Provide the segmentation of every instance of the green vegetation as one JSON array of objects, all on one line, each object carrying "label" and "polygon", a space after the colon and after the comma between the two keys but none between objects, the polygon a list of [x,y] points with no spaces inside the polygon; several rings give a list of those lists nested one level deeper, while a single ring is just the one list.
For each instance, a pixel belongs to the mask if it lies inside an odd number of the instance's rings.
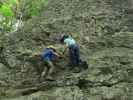
[{"label": "green vegetation", "polygon": [[13,15],[13,13],[10,7],[8,6],[10,5],[5,4],[4,3],[1,7],[0,11],[3,16],[8,17],[12,17]]},{"label": "green vegetation", "polygon": [[7,2],[8,1],[4,2],[5,1],[1,2],[0,7],[0,16],[1,14],[0,18],[1,16],[0,25],[1,27],[0,28],[2,31],[3,32],[7,32],[11,30],[12,28],[11,29],[13,18],[14,20],[14,13],[12,9],[15,4],[16,6],[17,1],[16,3],[16,0],[10,0]]},{"label": "green vegetation", "polygon": [[40,14],[40,10],[45,6],[48,4],[48,0],[8,0],[6,1],[7,0],[0,2],[0,20],[1,18],[0,23],[0,29],[3,33],[12,31],[13,29],[13,25],[15,24],[16,20],[27,20],[33,16],[38,16]]}]

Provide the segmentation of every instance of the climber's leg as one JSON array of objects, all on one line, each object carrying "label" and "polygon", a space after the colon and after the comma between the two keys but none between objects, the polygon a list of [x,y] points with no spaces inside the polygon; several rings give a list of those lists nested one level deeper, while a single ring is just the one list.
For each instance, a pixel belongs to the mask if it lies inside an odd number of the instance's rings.
[{"label": "climber's leg", "polygon": [[48,79],[52,79],[51,73],[52,75],[53,72],[55,67],[54,66],[52,62],[50,61],[48,61],[49,68],[46,78]]}]

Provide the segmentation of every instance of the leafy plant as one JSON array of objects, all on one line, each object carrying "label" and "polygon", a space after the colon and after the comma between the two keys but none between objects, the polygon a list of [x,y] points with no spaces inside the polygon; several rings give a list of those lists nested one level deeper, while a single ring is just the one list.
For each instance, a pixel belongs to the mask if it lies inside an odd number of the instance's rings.
[{"label": "leafy plant", "polygon": [[0,1],[0,33],[2,29],[2,32],[7,32],[12,30],[13,29],[13,25],[16,19],[17,20],[27,20],[33,16],[35,16],[39,15],[42,8],[48,4],[48,0],[4,0]]},{"label": "leafy plant", "polygon": [[13,6],[14,8],[17,4],[17,0],[5,0],[7,1],[2,0],[4,1],[0,3],[0,19],[1,17],[0,24],[0,28],[2,32],[7,32],[11,30],[12,28],[12,22],[15,18],[14,15]]},{"label": "leafy plant", "polygon": [[10,7],[8,6],[10,5],[4,4],[3,4],[0,9],[0,13],[5,17],[12,17],[13,15],[13,13]]}]

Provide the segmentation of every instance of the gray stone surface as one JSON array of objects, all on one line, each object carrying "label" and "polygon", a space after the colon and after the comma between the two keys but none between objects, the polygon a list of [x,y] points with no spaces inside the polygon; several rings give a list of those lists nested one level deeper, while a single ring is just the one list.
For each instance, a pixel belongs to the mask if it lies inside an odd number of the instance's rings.
[{"label": "gray stone surface", "polygon": [[[4,36],[3,34],[0,38],[0,45],[4,47],[4,51],[0,53],[0,94],[0,98],[4,100],[133,100],[133,78],[132,80],[133,74],[133,36],[132,21],[133,23],[132,14],[133,16],[132,7],[133,3],[132,0],[91,0],[49,0],[49,4],[45,9],[40,16],[32,18],[25,23],[24,27],[17,32]],[[81,58],[87,61],[90,67],[87,70],[83,70],[79,73],[74,73],[72,71],[65,69],[61,69],[67,67],[67,59],[60,59],[57,63],[57,68],[54,75],[55,81],[51,82],[46,82],[46,84],[41,84],[38,80],[39,77],[38,68],[45,67],[39,59],[34,55],[40,54],[45,47],[50,44],[56,45],[59,52],[63,51],[63,47],[56,41],[58,35],[63,32],[70,33],[76,39],[80,46]],[[28,95],[23,95],[26,93]]]}]

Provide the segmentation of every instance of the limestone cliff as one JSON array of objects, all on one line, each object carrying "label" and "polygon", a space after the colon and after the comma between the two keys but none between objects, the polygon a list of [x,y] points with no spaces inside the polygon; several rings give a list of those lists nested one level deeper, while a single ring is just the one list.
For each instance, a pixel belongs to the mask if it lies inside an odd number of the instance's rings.
[{"label": "limestone cliff", "polygon": [[[41,14],[41,15],[33,18],[27,21],[24,26],[16,32],[8,34],[0,38],[1,47],[4,47],[1,51],[0,57],[0,87],[1,85],[0,93],[2,100],[67,100],[133,100],[133,95],[132,97],[133,89],[133,48],[133,30],[132,26],[133,4],[132,0],[49,0],[49,4]],[[73,71],[66,70],[67,64],[67,59],[61,59],[58,61],[57,68],[55,75],[55,81],[49,82],[45,82],[40,83],[38,80],[39,76],[39,72],[38,68],[42,66],[40,60],[34,57],[34,55],[40,53],[47,45],[52,44],[57,46],[59,51],[62,52],[62,47],[58,42],[58,36],[62,33],[70,33],[77,41],[80,46],[81,58],[87,61],[90,67],[86,70],[83,70],[79,73],[73,73]]]}]

